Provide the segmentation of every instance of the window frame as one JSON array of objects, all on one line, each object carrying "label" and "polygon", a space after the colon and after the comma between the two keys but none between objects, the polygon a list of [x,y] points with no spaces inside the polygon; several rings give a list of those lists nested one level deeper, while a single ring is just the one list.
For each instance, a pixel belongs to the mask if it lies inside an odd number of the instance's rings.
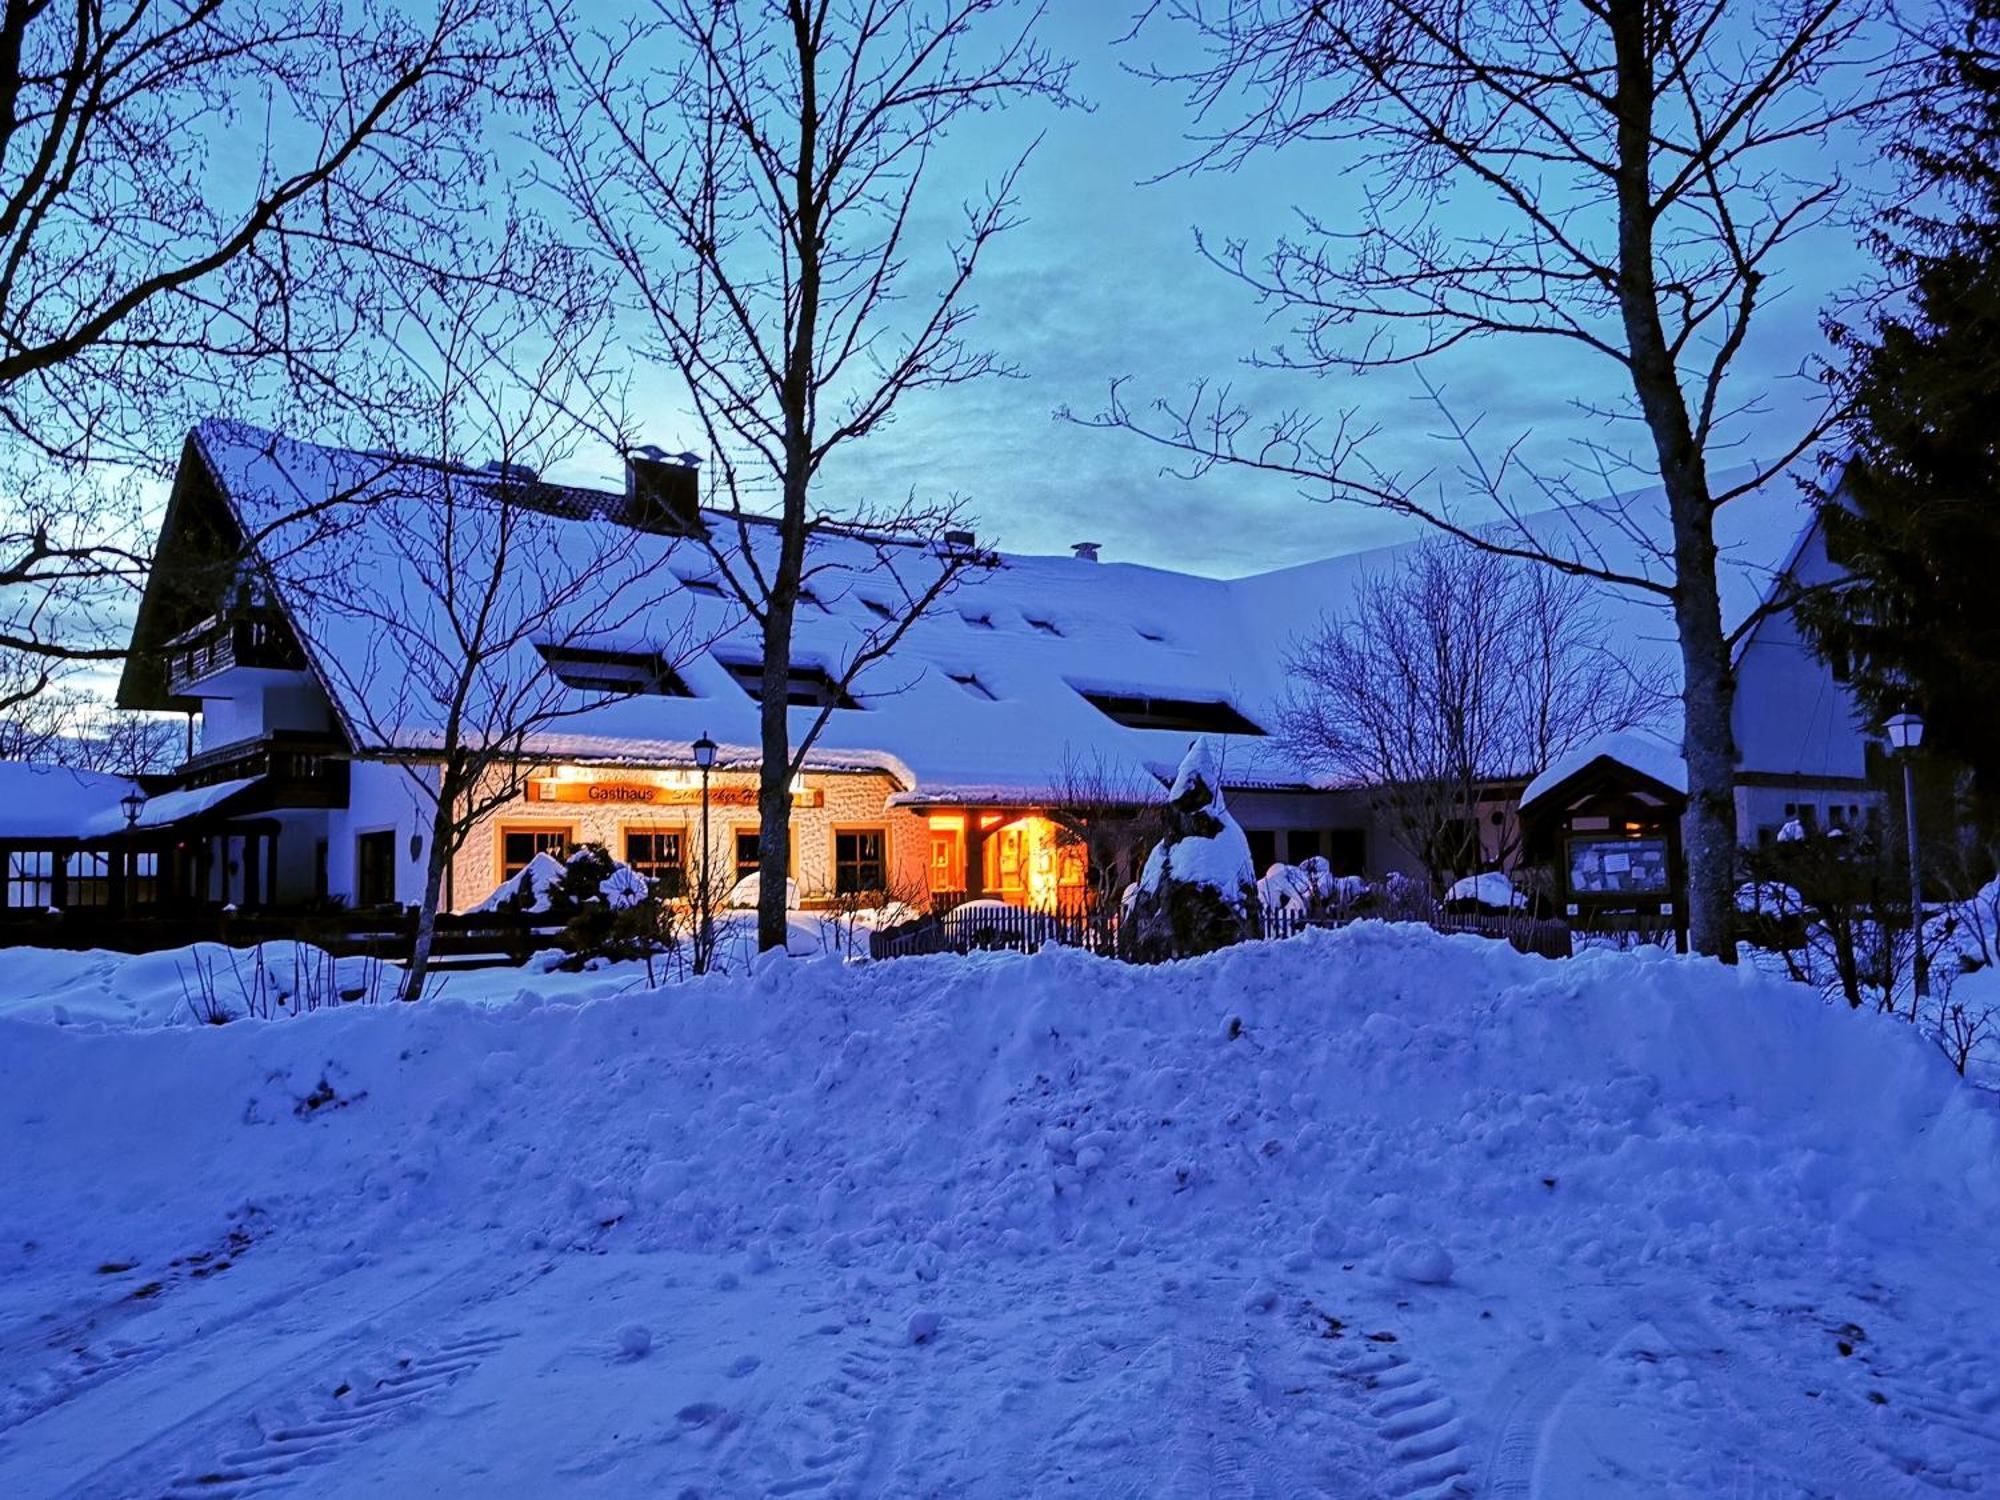
[{"label": "window frame", "polygon": [[[630,868],[648,881],[649,889],[653,888],[656,878],[650,871],[656,869],[671,872],[675,878],[666,881],[659,894],[671,898],[685,897],[689,892],[691,842],[688,825],[684,822],[624,824],[619,829],[622,861]],[[670,838],[676,841],[677,857],[672,863],[658,860],[640,861],[634,857],[632,847],[633,838],[661,839]]]},{"label": "window frame", "polygon": [[[829,829],[829,893],[834,896],[851,895],[886,894],[892,869],[890,831],[885,823],[836,824]],[[852,887],[843,884],[843,863],[840,852],[841,840],[845,838],[859,838],[873,835],[878,841],[878,854],[873,862],[879,870],[879,881],[874,884],[855,883]],[[858,858],[844,863],[865,871],[870,861]]]},{"label": "window frame", "polygon": [[[354,857],[353,880],[354,904],[357,910],[396,904],[396,830],[392,828],[356,831],[354,838]],[[372,867],[366,852],[377,840],[386,853],[381,872],[386,875],[387,891],[371,900],[363,881]]]},{"label": "window frame", "polygon": [[[509,871],[506,850],[507,837],[515,834],[537,836],[560,834],[565,852],[577,845],[576,824],[572,821],[537,820],[498,823],[495,832],[495,858],[496,886],[516,877],[533,857]],[[535,852],[545,852],[538,847]]]}]

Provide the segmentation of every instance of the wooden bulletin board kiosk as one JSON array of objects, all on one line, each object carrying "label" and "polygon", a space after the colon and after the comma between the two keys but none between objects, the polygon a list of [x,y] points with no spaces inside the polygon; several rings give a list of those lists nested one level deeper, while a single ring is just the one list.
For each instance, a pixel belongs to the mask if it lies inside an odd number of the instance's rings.
[{"label": "wooden bulletin board kiosk", "polygon": [[1624,757],[1609,749],[1575,759],[1570,768],[1558,767],[1529,785],[1519,809],[1527,857],[1546,864],[1554,873],[1557,910],[1578,931],[1673,931],[1679,952],[1687,949],[1686,887],[1680,822],[1688,799],[1671,766],[1656,755]]}]

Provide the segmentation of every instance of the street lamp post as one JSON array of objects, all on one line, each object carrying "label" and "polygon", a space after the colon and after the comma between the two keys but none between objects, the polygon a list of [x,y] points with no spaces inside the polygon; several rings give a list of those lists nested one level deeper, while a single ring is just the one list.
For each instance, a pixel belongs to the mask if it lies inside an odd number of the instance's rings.
[{"label": "street lamp post", "polygon": [[1907,848],[1910,878],[1911,922],[1913,945],[1913,984],[1915,998],[1920,1001],[1929,995],[1928,966],[1923,944],[1923,925],[1924,915],[1913,764],[1914,753],[1921,744],[1925,726],[1921,715],[1905,710],[1889,718],[1885,725],[1887,738],[1902,762],[1905,799]]},{"label": "street lamp post", "polygon": [[135,905],[131,884],[136,880],[138,854],[133,846],[138,822],[148,802],[148,798],[143,788],[135,782],[120,800],[120,807],[125,819],[127,836],[124,846],[116,851],[118,864],[117,898],[121,912],[130,911]]},{"label": "street lamp post", "polygon": [[700,836],[701,840],[700,885],[698,896],[698,928],[695,953],[695,973],[707,973],[713,937],[711,923],[710,774],[715,762],[718,746],[705,732],[691,747],[695,763],[701,774],[701,807]]}]

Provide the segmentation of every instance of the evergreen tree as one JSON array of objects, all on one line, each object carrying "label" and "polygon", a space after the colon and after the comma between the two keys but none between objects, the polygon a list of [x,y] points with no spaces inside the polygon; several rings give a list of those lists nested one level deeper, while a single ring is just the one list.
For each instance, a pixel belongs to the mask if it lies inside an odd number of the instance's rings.
[{"label": "evergreen tree", "polygon": [[1838,377],[1847,400],[1845,461],[1831,472],[1818,497],[1830,552],[1851,576],[1840,585],[1802,600],[1799,613],[1808,635],[1826,659],[1847,666],[1862,708],[1878,718],[1912,707],[1928,720],[1926,747],[1969,768],[1988,818],[2000,807],[2000,697],[1993,679],[2000,662],[2000,260],[2000,0],[1973,0],[1961,39],[1939,48],[1937,86],[1913,107],[1898,155],[1910,173],[1911,197],[1886,219],[1876,241],[1898,290],[1895,304],[1865,327],[1830,330],[1847,363]]}]

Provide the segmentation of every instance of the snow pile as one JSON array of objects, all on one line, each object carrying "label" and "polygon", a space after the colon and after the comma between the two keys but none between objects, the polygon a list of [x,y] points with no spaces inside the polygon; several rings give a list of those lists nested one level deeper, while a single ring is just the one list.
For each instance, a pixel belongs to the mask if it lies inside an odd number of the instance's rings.
[{"label": "snow pile", "polygon": [[481,912],[516,911],[534,914],[548,913],[566,873],[564,863],[544,850],[536,853],[523,869],[497,886],[489,895],[470,909]]},{"label": "snow pile", "polygon": [[1504,872],[1488,871],[1459,879],[1447,890],[1446,903],[1471,903],[1490,910],[1505,911],[1526,906],[1526,899]]},{"label": "snow pile", "polygon": [[0,1159],[0,1199],[13,1207],[0,1265],[70,1259],[79,1265],[211,1236],[229,1222],[331,1251],[376,1249],[441,1224],[495,1232],[515,1246],[626,1246],[857,1258],[927,1279],[952,1259],[1171,1241],[1210,1257],[1345,1261],[1389,1272],[1411,1244],[1437,1245],[1460,1270],[1531,1252],[1552,1267],[1722,1266],[1772,1256],[1841,1260],[1874,1243],[1991,1222],[2000,1205],[2000,1138],[1992,1109],[1904,1025],[1825,1010],[1801,988],[1704,964],[1610,953],[1550,964],[1475,938],[1364,924],[1150,969],[1064,952],[878,963],[760,961],[753,973],[594,1003],[348,1007],[272,1025],[114,1032],[0,1021],[0,1121],[17,1148]]},{"label": "snow pile", "polygon": [[[730,908],[754,910],[758,905],[760,898],[761,882],[758,872],[752,872],[739,879],[725,898],[724,905]],[[786,882],[786,902],[788,911],[797,912],[800,908],[799,888],[796,880],[788,878]]]},{"label": "snow pile", "polygon": [[[1158,895],[1169,880],[1214,890],[1227,901],[1239,901],[1241,891],[1255,886],[1256,876],[1246,834],[1227,807],[1216,753],[1209,736],[1197,737],[1183,759],[1168,795],[1170,833],[1149,854],[1139,882],[1141,892]],[[1177,828],[1171,813],[1178,812],[1186,824],[1185,830]]]}]

